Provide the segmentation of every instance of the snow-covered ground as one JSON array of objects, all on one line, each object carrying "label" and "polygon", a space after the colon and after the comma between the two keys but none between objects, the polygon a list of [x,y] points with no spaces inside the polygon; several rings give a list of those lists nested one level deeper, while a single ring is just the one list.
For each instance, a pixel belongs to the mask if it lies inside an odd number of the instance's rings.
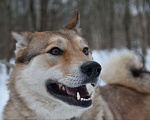
[{"label": "snow-covered ground", "polygon": [[[9,74],[7,74],[6,67],[5,65],[1,64],[0,65],[0,120],[1,120],[1,114],[6,103],[9,97],[8,95],[8,91],[6,85],[7,80],[9,76]],[[94,50],[92,51],[93,57],[93,59],[99,63],[100,63],[103,69],[103,63],[104,65],[105,61],[107,61],[110,54],[115,53],[118,50],[112,50],[111,53],[110,52],[106,50],[102,51],[98,51]],[[150,49],[148,49],[146,59],[146,67],[149,71],[150,69]],[[104,83],[101,79],[100,84],[100,85],[104,85],[107,83]],[[14,63],[14,60],[10,60],[10,63]]]},{"label": "snow-covered ground", "polygon": [[[8,92],[6,85],[7,84],[7,80],[9,77],[9,75],[12,69],[10,69],[9,73],[7,73],[7,69],[5,65],[4,64],[0,64],[0,120],[3,118],[1,118],[2,116],[1,115],[4,107],[6,104],[9,97]],[[12,58],[10,61],[11,64],[14,64],[14,60]]]},{"label": "snow-covered ground", "polygon": [[150,72],[150,49],[147,50],[146,62],[146,66],[147,70],[149,70]]}]

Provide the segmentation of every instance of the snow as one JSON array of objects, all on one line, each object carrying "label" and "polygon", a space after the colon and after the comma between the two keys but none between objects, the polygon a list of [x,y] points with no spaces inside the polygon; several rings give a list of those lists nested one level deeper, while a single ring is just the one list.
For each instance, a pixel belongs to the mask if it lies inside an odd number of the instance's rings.
[{"label": "snow", "polygon": [[[9,74],[8,73],[7,75],[6,66],[2,64],[0,64],[0,120],[1,120],[2,110],[3,112],[4,106],[5,106],[7,102],[9,97],[7,88],[6,86],[7,80],[9,77],[10,72],[12,71],[10,70]],[[92,55],[94,60],[101,64],[101,65],[103,69],[103,65],[106,61],[110,60],[108,58],[111,54],[116,52],[117,50],[115,49],[110,52],[107,50],[100,51],[94,50],[92,51]],[[150,69],[150,49],[147,50],[146,63],[146,67],[149,71]],[[107,84],[103,81],[101,79],[99,84],[102,86],[106,85]],[[14,59],[11,59],[10,62],[11,63],[13,64],[14,63]],[[122,51],[124,51],[123,49]]]},{"label": "snow", "polygon": [[[104,64],[106,60],[107,62],[107,59],[110,54],[111,53],[107,50],[100,51],[94,50],[92,52],[93,59],[100,64],[103,69],[103,64]],[[103,86],[107,84],[102,80],[100,79],[99,81],[99,85]]]},{"label": "snow", "polygon": [[147,50],[146,63],[146,69],[150,71],[150,49]]},{"label": "snow", "polygon": [[[9,71],[9,74],[7,73],[7,69],[5,65],[4,64],[0,64],[0,120],[2,119],[2,113],[5,106],[7,102],[9,97],[8,92],[6,85],[7,84],[7,80],[9,77],[9,75],[11,71],[12,69]],[[10,62],[12,65],[14,63],[14,59],[11,59]]]}]

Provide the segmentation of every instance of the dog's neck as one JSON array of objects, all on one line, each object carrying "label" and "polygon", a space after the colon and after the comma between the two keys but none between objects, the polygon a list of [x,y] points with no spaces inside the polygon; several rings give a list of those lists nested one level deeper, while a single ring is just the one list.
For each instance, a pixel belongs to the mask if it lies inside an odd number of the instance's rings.
[{"label": "dog's neck", "polygon": [[[45,99],[41,96],[40,98],[38,95],[38,98],[35,94],[35,97],[33,97],[34,95],[32,93],[26,98],[24,98],[28,107],[33,111],[36,113],[37,117],[37,118],[42,119],[63,119],[61,118],[66,119],[70,119],[70,118],[79,116],[82,112],[81,110],[74,108],[71,107],[66,105],[63,105],[57,102],[58,101],[53,101]],[[31,95],[32,97],[29,96]]]},{"label": "dog's neck", "polygon": [[10,77],[8,86],[9,90],[9,100],[4,110],[3,119],[17,119],[15,118],[22,119],[36,119],[36,116],[34,112],[32,112],[32,110],[28,108],[28,107],[19,95],[16,90],[14,86],[15,86],[14,78],[11,74],[11,77]]}]

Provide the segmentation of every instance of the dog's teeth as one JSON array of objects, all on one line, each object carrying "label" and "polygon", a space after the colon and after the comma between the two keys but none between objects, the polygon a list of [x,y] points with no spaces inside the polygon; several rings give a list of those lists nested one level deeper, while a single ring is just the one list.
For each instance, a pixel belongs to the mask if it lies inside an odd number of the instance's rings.
[{"label": "dog's teeth", "polygon": [[89,94],[94,91],[94,87],[90,84],[86,84],[86,87]]},{"label": "dog's teeth", "polygon": [[62,90],[65,91],[65,87],[63,85]]},{"label": "dog's teeth", "polygon": [[80,98],[80,95],[78,91],[77,93],[77,100],[81,99]]},{"label": "dog's teeth", "polygon": [[82,98],[79,100],[84,101],[88,101],[93,100],[91,98],[85,99],[87,98]]},{"label": "dog's teeth", "polygon": [[92,99],[90,98],[87,99],[88,101]]}]

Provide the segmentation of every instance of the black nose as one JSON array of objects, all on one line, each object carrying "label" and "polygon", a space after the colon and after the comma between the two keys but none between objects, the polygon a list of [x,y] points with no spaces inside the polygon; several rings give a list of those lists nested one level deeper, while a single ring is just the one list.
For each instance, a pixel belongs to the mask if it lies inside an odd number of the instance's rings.
[{"label": "black nose", "polygon": [[92,61],[87,61],[89,62],[85,62],[81,67],[81,71],[89,77],[91,78],[95,78],[98,77],[101,71],[101,67],[99,63]]}]

